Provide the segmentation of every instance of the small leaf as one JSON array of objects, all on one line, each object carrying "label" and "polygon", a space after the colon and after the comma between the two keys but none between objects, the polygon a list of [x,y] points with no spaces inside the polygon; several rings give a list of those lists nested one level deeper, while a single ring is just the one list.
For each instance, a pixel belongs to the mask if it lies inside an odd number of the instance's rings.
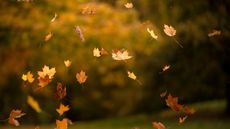
[{"label": "small leaf", "polygon": [[38,102],[31,96],[28,96],[27,101],[27,102],[32,108],[33,109],[38,113],[40,113],[42,111],[40,107]]},{"label": "small leaf", "polygon": [[128,72],[128,77],[134,80],[136,80],[137,77],[136,76],[133,72],[128,71],[127,74]]},{"label": "small leaf", "polygon": [[152,123],[153,127],[153,128],[158,129],[165,129],[165,126],[160,122],[154,122]]},{"label": "small leaf", "polygon": [[94,48],[93,51],[93,56],[98,57],[102,56],[101,55],[101,53],[99,49],[98,48]]},{"label": "small leaf", "polygon": [[86,81],[87,77],[84,71],[81,70],[80,73],[77,73],[76,76],[77,81],[81,84],[82,84]]},{"label": "small leaf", "polygon": [[132,58],[132,56],[129,56],[129,54],[127,50],[113,50],[112,53],[112,58],[115,60],[127,60]]},{"label": "small leaf", "polygon": [[171,26],[169,26],[165,24],[164,26],[164,30],[165,34],[171,37],[176,35],[176,30]]},{"label": "small leaf", "polygon": [[59,109],[56,109],[56,110],[59,114],[60,116],[64,114],[64,112],[68,111],[70,109],[68,104],[67,106],[66,104],[66,106],[62,104],[61,103]]},{"label": "small leaf", "polygon": [[65,60],[64,63],[67,68],[71,66],[72,62],[69,60]]},{"label": "small leaf", "polygon": [[124,6],[129,9],[133,8],[133,4],[131,3],[126,3]]},{"label": "small leaf", "polygon": [[8,119],[8,123],[15,126],[19,126],[20,124],[18,120],[15,119],[18,118],[19,118],[25,115],[25,113],[24,113],[20,110],[12,110],[10,114]]},{"label": "small leaf", "polygon": [[158,37],[154,32],[155,31],[148,29],[150,28],[147,28],[147,32],[155,39],[156,39],[157,41]]},{"label": "small leaf", "polygon": [[50,32],[45,36],[45,39],[43,39],[47,42],[48,41],[52,38],[53,34],[54,33]]}]

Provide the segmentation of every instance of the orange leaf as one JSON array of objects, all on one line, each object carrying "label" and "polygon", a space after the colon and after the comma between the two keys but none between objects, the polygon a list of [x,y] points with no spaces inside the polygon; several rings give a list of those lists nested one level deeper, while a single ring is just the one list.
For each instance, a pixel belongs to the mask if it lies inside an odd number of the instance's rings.
[{"label": "orange leaf", "polygon": [[165,126],[160,122],[154,122],[152,123],[153,127],[153,128],[158,129],[165,129]]},{"label": "orange leaf", "polygon": [[221,35],[221,31],[219,30],[213,30],[212,32],[208,33],[208,35],[209,37]]},{"label": "orange leaf", "polygon": [[163,98],[167,95],[167,90],[163,92],[160,94],[160,97]]},{"label": "orange leaf", "polygon": [[165,24],[164,26],[164,30],[165,34],[171,37],[176,35],[176,30],[171,26],[169,26]]},{"label": "orange leaf", "polygon": [[27,74],[23,74],[22,77],[22,79],[25,81],[29,81],[27,82],[32,83],[34,81],[33,74],[29,71],[28,70]]},{"label": "orange leaf", "polygon": [[178,97],[172,97],[171,94],[169,94],[166,100],[164,101],[166,101],[166,105],[172,109],[174,111],[182,111],[183,110],[183,106],[179,104],[178,103]]},{"label": "orange leaf", "polygon": [[190,108],[187,106],[184,107],[184,112],[189,115],[191,115],[195,113],[195,109],[194,108]]},{"label": "orange leaf", "polygon": [[62,104],[61,103],[59,109],[56,109],[56,110],[59,114],[60,116],[64,114],[64,112],[68,111],[70,109],[68,104],[67,106],[66,104],[66,106]]},{"label": "orange leaf", "polygon": [[39,78],[38,76],[39,84],[38,84],[40,87],[44,87],[50,83],[53,78],[53,76],[54,76],[56,72],[55,68],[53,68],[49,69],[49,67],[45,65],[42,70],[44,71],[38,71]]},{"label": "orange leaf", "polygon": [[84,71],[81,70],[80,73],[77,73],[76,76],[77,81],[81,84],[82,84],[86,81],[87,77]]},{"label": "orange leaf", "polygon": [[26,114],[21,112],[23,111],[19,110],[12,110],[10,114],[8,119],[8,123],[15,126],[19,126],[20,124],[18,120],[15,119],[18,118],[19,118],[25,115]]},{"label": "orange leaf", "polygon": [[67,129],[68,127],[68,119],[64,118],[62,121],[58,120],[56,120],[56,127],[57,125],[56,129]]}]

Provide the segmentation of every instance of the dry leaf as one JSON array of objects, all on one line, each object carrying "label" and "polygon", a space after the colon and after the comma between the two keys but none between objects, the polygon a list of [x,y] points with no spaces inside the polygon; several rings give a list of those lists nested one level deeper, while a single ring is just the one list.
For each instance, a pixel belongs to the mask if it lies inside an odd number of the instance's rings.
[{"label": "dry leaf", "polygon": [[169,26],[165,24],[164,26],[164,30],[165,34],[171,37],[176,35],[176,30],[171,26]]},{"label": "dry leaf", "polygon": [[160,97],[163,98],[167,95],[167,90],[163,92],[160,94]]},{"label": "dry leaf", "polygon": [[86,81],[87,77],[84,71],[81,70],[80,73],[77,73],[76,76],[77,81],[81,84],[82,84]]},{"label": "dry leaf", "polygon": [[66,95],[66,87],[62,85],[62,84],[58,82],[57,85],[56,91],[57,89],[56,93],[57,97],[59,100],[63,99]]},{"label": "dry leaf", "polygon": [[48,41],[52,38],[53,34],[54,33],[50,32],[45,36],[45,39],[43,40]]},{"label": "dry leaf", "polygon": [[65,60],[64,63],[67,68],[71,66],[72,62],[69,60]]},{"label": "dry leaf", "polygon": [[163,72],[167,71],[170,67],[170,65],[166,65],[162,68],[162,72]]},{"label": "dry leaf", "polygon": [[85,39],[82,31],[79,26],[75,26],[75,31],[79,36],[82,42],[85,42]]},{"label": "dry leaf", "polygon": [[56,127],[57,125],[56,129],[67,129],[68,127],[68,119],[64,118],[62,121],[58,120],[56,120]]},{"label": "dry leaf", "polygon": [[108,55],[109,53],[103,48],[101,48],[100,53],[102,55]]},{"label": "dry leaf", "polygon": [[178,97],[173,97],[171,96],[173,95],[169,94],[166,100],[164,101],[166,101],[166,105],[172,109],[174,111],[182,111],[183,110],[183,106],[179,104],[178,103]]},{"label": "dry leaf", "polygon": [[131,3],[126,3],[124,6],[129,9],[133,8],[133,4]]},{"label": "dry leaf", "polygon": [[33,74],[29,71],[28,70],[27,74],[23,74],[22,77],[22,79],[25,81],[29,81],[27,82],[32,83],[34,81]]},{"label": "dry leaf", "polygon": [[156,39],[157,41],[158,37],[154,32],[155,31],[148,29],[150,28],[147,28],[147,32],[155,39]]},{"label": "dry leaf", "polygon": [[27,101],[27,102],[32,108],[33,109],[38,113],[40,113],[42,111],[40,107],[38,102],[31,96],[28,96]]},{"label": "dry leaf", "polygon": [[112,58],[115,60],[125,60],[133,58],[132,57],[132,56],[127,55],[129,54],[127,50],[113,50],[112,53]]},{"label": "dry leaf", "polygon": [[93,56],[98,57],[102,56],[101,55],[101,53],[99,49],[98,48],[94,48],[93,51]]},{"label": "dry leaf", "polygon": [[8,119],[8,123],[15,126],[19,126],[20,124],[18,120],[15,119],[18,118],[19,118],[25,115],[25,113],[24,113],[20,110],[12,110],[10,114]]},{"label": "dry leaf", "polygon": [[56,72],[55,68],[53,68],[49,69],[49,67],[45,65],[42,70],[44,71],[38,71],[38,75],[39,77],[38,76],[39,84],[37,84],[41,87],[44,87],[50,83],[53,78],[53,76],[54,76]]},{"label": "dry leaf", "polygon": [[208,35],[209,37],[221,35],[221,31],[219,30],[213,30],[212,32],[208,33]]},{"label": "dry leaf", "polygon": [[179,117],[179,124],[185,123],[183,122],[186,120],[187,116],[183,116],[185,117]]},{"label": "dry leaf", "polygon": [[66,104],[66,106],[62,104],[61,103],[59,109],[56,109],[56,110],[59,114],[60,116],[64,114],[64,112],[68,111],[70,109],[68,104],[67,106]]},{"label": "dry leaf", "polygon": [[190,108],[187,106],[185,106],[183,111],[187,114],[190,115],[194,114],[195,113],[195,109],[194,108]]},{"label": "dry leaf", "polygon": [[152,123],[153,127],[153,128],[158,129],[165,129],[165,126],[160,122],[154,122]]},{"label": "dry leaf", "polygon": [[58,15],[55,13],[55,15],[51,20],[50,22],[54,22],[56,19]]},{"label": "dry leaf", "polygon": [[133,72],[128,71],[127,74],[128,72],[128,77],[134,80],[136,80],[137,77],[136,76]]}]

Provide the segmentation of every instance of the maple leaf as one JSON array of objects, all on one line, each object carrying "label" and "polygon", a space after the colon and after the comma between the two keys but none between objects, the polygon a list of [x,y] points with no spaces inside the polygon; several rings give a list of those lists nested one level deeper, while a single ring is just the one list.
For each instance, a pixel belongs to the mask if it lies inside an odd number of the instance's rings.
[{"label": "maple leaf", "polygon": [[164,24],[164,30],[165,34],[171,37],[176,35],[176,30],[171,26],[167,26],[169,25]]},{"label": "maple leaf", "polygon": [[50,32],[45,36],[45,39],[43,39],[47,42],[48,41],[52,38],[53,34],[54,33]]},{"label": "maple leaf", "polygon": [[50,22],[51,22],[51,23],[55,21],[58,15],[55,13],[54,17],[52,18]]},{"label": "maple leaf", "polygon": [[37,84],[41,87],[44,87],[50,83],[53,78],[53,76],[54,76],[56,72],[55,68],[53,68],[49,69],[49,67],[45,65],[42,70],[43,71],[38,71],[39,78],[38,76],[39,84]]},{"label": "maple leaf", "polygon": [[179,124],[185,123],[184,122],[187,118],[187,116],[183,116],[185,117],[179,117]]},{"label": "maple leaf", "polygon": [[213,30],[212,32],[208,33],[208,35],[209,37],[221,35],[221,31],[219,30]]},{"label": "maple leaf", "polygon": [[133,8],[133,4],[131,3],[126,3],[124,6],[129,9]]},{"label": "maple leaf", "polygon": [[64,112],[68,111],[70,109],[68,104],[67,106],[66,106],[62,104],[61,103],[59,109],[56,109],[57,113],[58,112],[60,116],[64,114]]},{"label": "maple leaf", "polygon": [[80,73],[77,73],[76,76],[77,81],[81,84],[82,84],[86,81],[87,77],[84,71],[81,70]]},{"label": "maple leaf", "polygon": [[166,101],[166,105],[172,109],[174,111],[182,111],[183,110],[183,106],[179,104],[178,103],[178,97],[174,97],[170,94],[169,94],[166,100],[164,101]]},{"label": "maple leaf", "polygon": [[66,96],[66,87],[62,85],[62,84],[58,82],[57,85],[57,89],[56,87],[57,93],[56,91],[57,98],[61,100],[62,99]]},{"label": "maple leaf", "polygon": [[42,111],[40,107],[38,102],[31,96],[28,96],[27,101],[27,102],[32,108],[33,109],[37,112],[40,113]]},{"label": "maple leaf", "polygon": [[75,26],[75,31],[79,36],[82,42],[85,42],[85,39],[82,31],[79,26]]},{"label": "maple leaf", "polygon": [[156,39],[157,41],[158,37],[154,32],[155,31],[148,29],[150,28],[147,28],[147,32],[155,39]]},{"label": "maple leaf", "polygon": [[170,70],[170,65],[166,65],[162,68],[162,72],[164,72],[168,70],[169,68]]},{"label": "maple leaf", "polygon": [[22,79],[25,81],[29,81],[27,82],[32,83],[34,81],[33,74],[29,71],[28,70],[27,74],[23,74],[22,77]]},{"label": "maple leaf", "polygon": [[25,115],[25,113],[24,113],[20,110],[15,109],[17,110],[12,110],[10,114],[8,119],[8,123],[15,126],[19,126],[20,124],[18,120],[15,119],[18,118],[19,118]]},{"label": "maple leaf", "polygon": [[185,106],[183,110],[186,114],[192,115],[193,114],[196,112],[194,108],[190,108],[187,106]]},{"label": "maple leaf", "polygon": [[133,58],[132,57],[132,56],[127,55],[129,54],[127,50],[113,50],[112,53],[112,58],[115,60],[125,60]]},{"label": "maple leaf", "polygon": [[128,71],[127,74],[128,72],[128,77],[134,80],[136,80],[137,77],[136,76],[133,72]]},{"label": "maple leaf", "polygon": [[64,118],[64,119],[60,121],[61,120],[56,120],[56,127],[57,125],[56,129],[67,129],[68,127],[68,119]]},{"label": "maple leaf", "polygon": [[69,60],[65,60],[64,63],[67,68],[71,66],[72,62]]},{"label": "maple leaf", "polygon": [[93,56],[98,57],[102,56],[101,55],[101,53],[99,49],[98,48],[94,48],[93,51]]},{"label": "maple leaf", "polygon": [[165,129],[165,126],[160,122],[154,122],[152,123],[153,127],[153,128],[158,129]]},{"label": "maple leaf", "polygon": [[161,99],[162,98],[165,97],[167,94],[167,90],[163,92],[160,94]]}]

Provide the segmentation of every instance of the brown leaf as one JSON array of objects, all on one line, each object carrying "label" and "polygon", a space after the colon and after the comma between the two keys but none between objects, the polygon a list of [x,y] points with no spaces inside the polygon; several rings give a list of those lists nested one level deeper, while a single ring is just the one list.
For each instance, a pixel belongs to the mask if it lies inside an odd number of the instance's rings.
[{"label": "brown leaf", "polygon": [[171,96],[173,95],[169,94],[166,100],[164,101],[166,101],[166,105],[172,109],[174,111],[182,111],[183,110],[183,106],[179,104],[178,103],[178,97],[173,97]]},{"label": "brown leaf", "polygon": [[64,98],[66,95],[66,87],[62,85],[62,84],[58,82],[57,84],[56,91],[57,98],[60,100]]},{"label": "brown leaf", "polygon": [[17,110],[12,110],[10,114],[8,119],[8,123],[15,126],[19,126],[20,124],[18,120],[15,119],[18,118],[19,118],[25,115],[25,113],[24,113],[20,110],[15,109]]}]

